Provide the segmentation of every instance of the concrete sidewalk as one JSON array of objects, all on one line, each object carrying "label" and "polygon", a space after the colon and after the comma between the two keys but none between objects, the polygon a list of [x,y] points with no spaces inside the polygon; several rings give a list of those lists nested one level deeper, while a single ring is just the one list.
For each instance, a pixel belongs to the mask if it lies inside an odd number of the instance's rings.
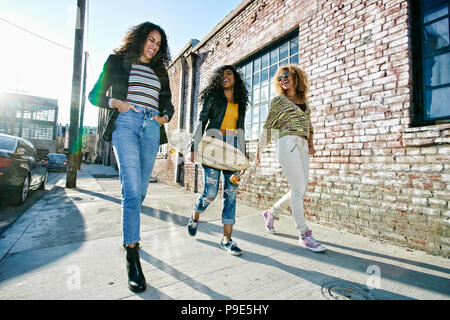
[{"label": "concrete sidewalk", "polygon": [[288,300],[348,298],[353,299],[450,299],[450,260],[369,239],[315,224],[309,223],[314,235],[328,250],[324,253],[313,253],[299,247],[291,216],[282,216],[275,224],[277,232],[274,236],[265,231],[260,211],[243,205],[238,205],[233,237],[245,253],[239,257],[232,256],[217,247],[222,236],[221,211],[222,200],[217,198],[203,215],[196,238],[189,238],[186,227],[197,194],[158,183],[151,183],[141,216],[141,260],[149,288],[143,294],[134,294],[128,290],[121,231],[120,188],[117,171],[101,165],[84,165],[77,178],[77,188],[65,189],[65,175],[52,189],[5,232],[0,240],[0,299],[141,299],[186,300],[197,299]]}]

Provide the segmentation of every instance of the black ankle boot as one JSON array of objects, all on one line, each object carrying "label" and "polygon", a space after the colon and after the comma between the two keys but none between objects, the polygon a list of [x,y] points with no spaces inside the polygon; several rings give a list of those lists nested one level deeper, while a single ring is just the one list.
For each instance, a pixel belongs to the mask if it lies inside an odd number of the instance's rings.
[{"label": "black ankle boot", "polygon": [[135,247],[131,247],[124,245],[126,252],[126,263],[128,275],[128,286],[130,290],[136,293],[142,292],[146,290],[146,280],[142,271],[140,260],[139,252],[140,248],[138,242]]}]

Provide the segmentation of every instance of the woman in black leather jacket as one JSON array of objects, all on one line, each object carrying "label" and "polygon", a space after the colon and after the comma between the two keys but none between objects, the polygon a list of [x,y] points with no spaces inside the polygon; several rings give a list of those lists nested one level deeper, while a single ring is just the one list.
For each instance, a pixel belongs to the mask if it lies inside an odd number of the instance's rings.
[{"label": "woman in black leather jacket", "polygon": [[[122,220],[123,244],[126,251],[126,262],[128,274],[128,288],[134,292],[143,292],[146,288],[146,282],[139,259],[140,221],[141,205],[145,197],[154,163],[160,144],[167,142],[164,126],[171,118],[174,112],[174,108],[171,102],[171,95],[166,68],[170,60],[167,38],[162,28],[150,22],[146,22],[132,28],[125,37],[124,43],[109,56],[104,66],[103,71],[89,95],[89,100],[95,105],[113,109],[106,131],[103,136],[107,140],[112,139],[115,155],[119,165],[119,171],[122,188]],[[110,90],[110,95],[105,94]]]},{"label": "woman in black leather jacket", "polygon": [[[205,131],[207,135],[231,144],[245,154],[245,138],[244,127],[246,108],[248,101],[248,92],[241,77],[232,65],[225,65],[215,70],[209,83],[200,95],[200,100],[204,102],[194,134],[191,157],[192,162],[195,157],[195,152]],[[198,222],[200,215],[217,196],[221,171],[223,176],[223,199],[222,222],[224,226],[223,237],[219,246],[233,255],[239,255],[243,252],[231,238],[235,218],[237,185],[229,180],[236,171],[222,170],[203,165],[204,173],[204,189],[194,205],[194,212],[190,219],[188,226],[188,231],[191,236],[195,236],[198,226]]]}]

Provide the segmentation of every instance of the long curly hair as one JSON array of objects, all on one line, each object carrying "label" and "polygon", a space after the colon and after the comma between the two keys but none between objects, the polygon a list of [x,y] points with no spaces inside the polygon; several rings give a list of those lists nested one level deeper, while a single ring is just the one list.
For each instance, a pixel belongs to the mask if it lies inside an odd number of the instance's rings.
[{"label": "long curly hair", "polygon": [[298,65],[294,64],[288,64],[286,65],[280,66],[275,75],[273,79],[273,83],[275,91],[278,95],[284,95],[284,91],[278,79],[284,72],[288,71],[292,77],[294,82],[294,86],[296,90],[296,95],[301,99],[307,103],[307,96],[309,89],[308,80],[308,76],[305,71],[302,70]]},{"label": "long curly hair", "polygon": [[125,35],[121,46],[113,51],[116,54],[128,58],[139,59],[146,41],[149,33],[155,30],[161,34],[161,44],[159,49],[155,56],[150,61],[150,65],[156,73],[169,66],[171,59],[166,33],[160,26],[150,22],[144,22],[129,29]]},{"label": "long curly hair", "polygon": [[239,112],[245,113],[248,102],[248,91],[243,80],[241,76],[232,65],[224,65],[214,70],[212,76],[210,77],[209,82],[205,88],[201,91],[200,96],[200,101],[205,101],[206,97],[215,98],[220,98],[225,97],[222,85],[222,79],[224,70],[232,70],[234,77],[234,100],[239,106]]}]

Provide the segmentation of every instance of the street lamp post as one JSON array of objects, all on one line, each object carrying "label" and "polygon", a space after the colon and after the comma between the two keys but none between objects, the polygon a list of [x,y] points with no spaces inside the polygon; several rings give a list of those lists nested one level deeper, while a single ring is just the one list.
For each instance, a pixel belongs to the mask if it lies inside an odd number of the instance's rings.
[{"label": "street lamp post", "polygon": [[67,171],[66,186],[68,188],[75,188],[76,185],[78,162],[79,124],[80,91],[81,87],[81,74],[83,55],[83,46],[84,30],[85,14],[86,0],[77,0],[77,16],[75,34],[74,57],[73,69],[72,88],[71,100],[70,119],[69,150],[69,167]]}]

